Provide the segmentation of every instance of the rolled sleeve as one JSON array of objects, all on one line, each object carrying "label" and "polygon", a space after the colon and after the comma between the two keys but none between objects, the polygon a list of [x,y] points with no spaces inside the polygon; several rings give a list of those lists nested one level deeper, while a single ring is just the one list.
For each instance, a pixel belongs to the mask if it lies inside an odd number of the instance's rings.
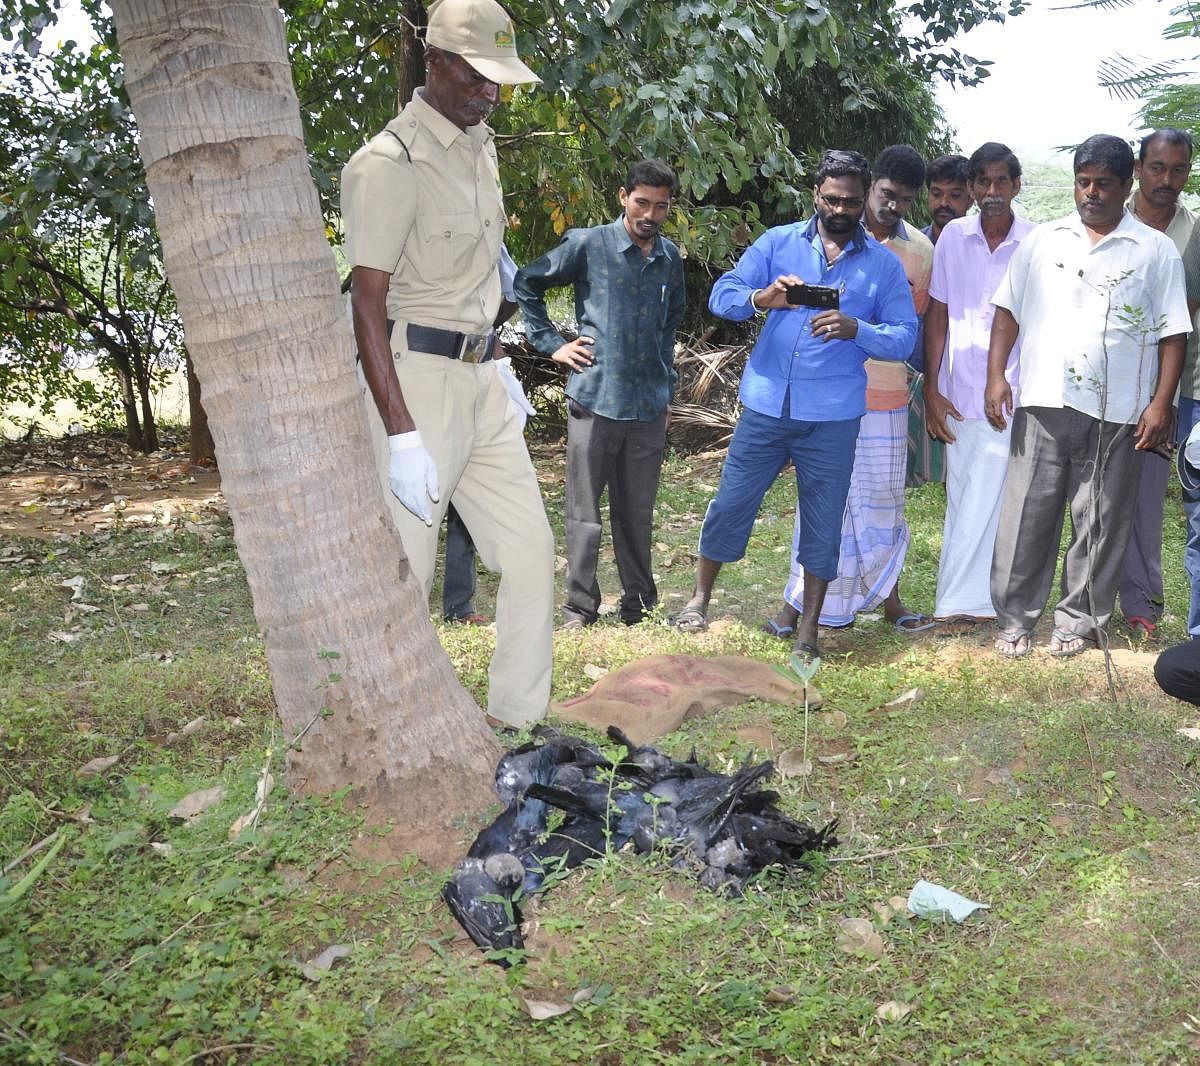
[{"label": "rolled sleeve", "polygon": [[522,312],[529,340],[542,354],[551,355],[564,343],[563,337],[550,320],[545,302],[545,294],[552,288],[575,284],[586,278],[587,258],[581,231],[569,231],[560,244],[518,271],[513,284],[513,292]]}]

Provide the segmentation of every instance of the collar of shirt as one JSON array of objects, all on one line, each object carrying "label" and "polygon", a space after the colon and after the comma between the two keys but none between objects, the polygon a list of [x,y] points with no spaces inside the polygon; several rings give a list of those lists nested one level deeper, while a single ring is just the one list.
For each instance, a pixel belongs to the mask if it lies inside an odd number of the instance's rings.
[{"label": "collar of shirt", "polygon": [[411,102],[414,116],[422,123],[446,150],[461,136],[467,136],[471,141],[482,142],[492,139],[493,131],[483,122],[462,130],[424,100],[422,89],[418,88],[414,93]]},{"label": "collar of shirt", "polygon": [[[807,223],[804,231],[805,235],[824,256],[824,245],[818,231],[818,219],[815,214]],[[854,251],[861,251],[867,239],[867,233],[861,221],[860,221],[844,249],[849,248]]]},{"label": "collar of shirt", "polygon": [[[1178,251],[1182,255],[1196,222],[1196,216],[1191,210],[1181,203],[1177,202],[1171,220],[1163,232],[1174,242]],[[1135,191],[1126,204],[1126,212],[1140,222],[1135,209],[1137,193]]]},{"label": "collar of shirt", "polygon": [[[620,215],[611,224],[618,250],[623,254],[634,248],[641,255],[641,248],[634,243],[624,223],[624,216]],[[644,257],[647,262],[655,260],[660,256],[665,255],[666,251],[661,234],[657,234],[655,239],[655,243],[651,254]]]},{"label": "collar of shirt", "polygon": [[[1021,217],[1010,211],[1010,223],[1008,231],[1003,239],[997,246],[997,251],[1015,240],[1017,236],[1023,236],[1020,225]],[[968,239],[978,239],[986,245],[986,237],[983,232],[981,212],[968,217],[968,231],[966,235]]]},{"label": "collar of shirt", "polygon": [[1091,245],[1091,238],[1078,213],[1076,212],[1048,224],[1052,229],[1069,231],[1081,239],[1088,242],[1093,251],[1115,240],[1126,240],[1136,242],[1139,237],[1134,228],[1145,226],[1125,209],[1117,226]]}]

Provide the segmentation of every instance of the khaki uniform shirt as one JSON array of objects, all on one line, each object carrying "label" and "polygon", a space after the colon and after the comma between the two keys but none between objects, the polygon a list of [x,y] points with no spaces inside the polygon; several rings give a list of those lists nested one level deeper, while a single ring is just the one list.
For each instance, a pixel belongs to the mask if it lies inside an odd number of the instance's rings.
[{"label": "khaki uniform shirt", "polygon": [[480,334],[491,329],[502,298],[498,268],[505,218],[492,130],[482,123],[463,131],[423,101],[420,89],[399,115],[353,156],[343,171],[341,204],[346,236],[344,250],[349,264],[387,271],[391,276],[387,299],[387,316],[397,322],[392,347],[403,349],[405,323]]}]

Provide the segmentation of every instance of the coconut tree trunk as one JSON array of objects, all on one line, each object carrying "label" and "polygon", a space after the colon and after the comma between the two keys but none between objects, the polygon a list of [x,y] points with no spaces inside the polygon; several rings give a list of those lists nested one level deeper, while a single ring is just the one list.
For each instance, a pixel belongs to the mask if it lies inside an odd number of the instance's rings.
[{"label": "coconut tree trunk", "polygon": [[350,784],[352,799],[369,804],[371,821],[396,820],[396,849],[495,799],[490,782],[499,747],[441,649],[394,527],[385,513],[370,451],[335,265],[311,182],[280,12],[265,0],[113,0],[120,46],[165,258],[221,462],[223,484],[268,656],[278,710],[289,737],[316,719],[288,766],[294,786],[321,794]]}]

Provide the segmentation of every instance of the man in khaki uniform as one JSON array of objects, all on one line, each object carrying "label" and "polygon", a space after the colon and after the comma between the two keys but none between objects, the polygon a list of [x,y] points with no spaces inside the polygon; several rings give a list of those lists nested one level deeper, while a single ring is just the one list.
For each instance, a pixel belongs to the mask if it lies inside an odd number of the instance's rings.
[{"label": "man in khaki uniform", "polygon": [[436,558],[437,532],[449,502],[454,502],[486,566],[501,574],[496,613],[497,642],[489,673],[488,713],[493,722],[521,726],[544,716],[549,701],[554,600],[553,540],[522,431],[524,421],[493,358],[500,350],[493,326],[502,301],[498,262],[506,220],[491,129],[483,122],[498,101],[498,86],[539,80],[517,57],[512,24],[495,0],[439,0],[430,8],[426,42],[426,84],[392,122],[353,156],[343,172],[342,207],[352,279],[352,311],[363,373],[373,401],[367,404],[381,480],[414,574],[428,596]]}]

